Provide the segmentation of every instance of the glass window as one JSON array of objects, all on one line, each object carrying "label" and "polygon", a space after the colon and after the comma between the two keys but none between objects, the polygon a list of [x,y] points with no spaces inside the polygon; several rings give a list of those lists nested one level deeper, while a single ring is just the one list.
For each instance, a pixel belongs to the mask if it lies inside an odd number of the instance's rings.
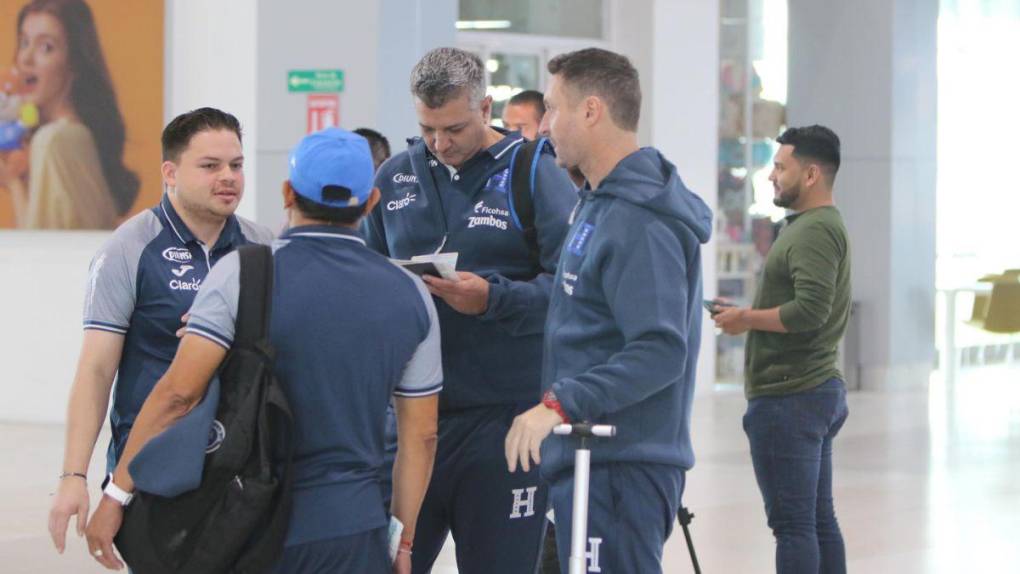
[{"label": "glass window", "polygon": [[507,101],[514,95],[526,89],[540,89],[540,59],[538,55],[532,54],[517,54],[493,52],[484,62],[489,76],[489,84],[486,92],[493,97],[492,119],[494,124],[502,126],[502,111]]},{"label": "glass window", "polygon": [[522,0],[510,2],[505,0],[459,0],[458,30],[471,31],[502,32],[567,37],[600,39],[604,37],[603,16],[603,0]]},{"label": "glass window", "polygon": [[[778,221],[785,216],[786,211],[773,205],[773,188],[768,179],[773,156],[779,145],[775,141],[786,124],[785,112],[787,79],[787,0],[722,0],[720,8],[720,110],[718,204],[718,295],[744,306],[751,305],[764,259],[774,240]],[[745,337],[722,336],[717,339],[717,380],[721,383],[741,383],[743,375]]]}]

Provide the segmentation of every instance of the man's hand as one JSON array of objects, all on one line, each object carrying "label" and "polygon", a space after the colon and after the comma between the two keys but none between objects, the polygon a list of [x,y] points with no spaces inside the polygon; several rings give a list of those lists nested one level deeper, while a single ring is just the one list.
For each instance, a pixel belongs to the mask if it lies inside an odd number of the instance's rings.
[{"label": "man's hand", "polygon": [[554,427],[563,422],[561,416],[555,411],[541,404],[515,417],[505,441],[505,454],[509,471],[515,472],[519,460],[523,472],[530,472],[530,460],[534,460],[536,465],[541,463],[540,456],[540,448],[543,441],[552,431]]},{"label": "man's hand", "polygon": [[429,275],[423,275],[423,279],[430,293],[441,298],[458,312],[468,315],[478,315],[483,313],[488,309],[489,282],[476,274],[468,272],[457,272],[461,281],[452,281]]},{"label": "man's hand", "polygon": [[86,537],[89,551],[93,558],[108,569],[115,570],[123,569],[124,565],[114,551],[113,540],[120,528],[123,520],[123,506],[108,497],[104,496],[95,512],[89,521],[86,530]]},{"label": "man's hand", "polygon": [[398,551],[392,567],[392,574],[411,574],[411,554],[408,552],[404,552]]},{"label": "man's hand", "polygon": [[186,313],[181,317],[182,325],[176,332],[176,337],[179,339],[183,337],[186,332],[187,325],[190,318],[190,313]]},{"label": "man's hand", "polygon": [[65,550],[66,534],[71,516],[77,515],[76,526],[76,532],[79,537],[84,536],[90,504],[86,481],[78,476],[69,476],[62,479],[50,509],[48,527],[53,542],[58,552],[62,554]]},{"label": "man's hand", "polygon": [[751,329],[750,319],[748,315],[748,309],[744,308],[728,307],[713,316],[716,327],[720,328],[725,334],[732,335],[738,335]]}]

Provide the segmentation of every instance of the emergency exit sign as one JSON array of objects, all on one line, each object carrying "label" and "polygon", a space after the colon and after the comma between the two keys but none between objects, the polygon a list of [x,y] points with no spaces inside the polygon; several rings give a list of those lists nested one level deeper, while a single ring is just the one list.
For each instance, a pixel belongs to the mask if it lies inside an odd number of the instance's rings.
[{"label": "emergency exit sign", "polygon": [[287,84],[289,92],[344,92],[344,70],[290,70],[288,74]]}]

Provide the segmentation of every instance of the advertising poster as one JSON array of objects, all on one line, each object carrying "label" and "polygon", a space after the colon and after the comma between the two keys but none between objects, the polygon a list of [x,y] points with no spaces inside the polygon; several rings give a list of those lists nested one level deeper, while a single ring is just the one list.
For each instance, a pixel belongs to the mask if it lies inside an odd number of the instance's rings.
[{"label": "advertising poster", "polygon": [[161,194],[160,163],[160,136],[163,122],[164,0],[4,0],[0,5],[0,229],[55,230],[109,230],[136,213],[156,203]]}]

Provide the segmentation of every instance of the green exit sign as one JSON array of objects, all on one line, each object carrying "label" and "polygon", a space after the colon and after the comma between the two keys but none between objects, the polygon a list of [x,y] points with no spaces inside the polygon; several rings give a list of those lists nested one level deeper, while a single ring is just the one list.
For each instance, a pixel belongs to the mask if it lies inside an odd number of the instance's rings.
[{"label": "green exit sign", "polygon": [[288,74],[287,86],[289,92],[342,92],[344,88],[344,70],[290,70]]}]

